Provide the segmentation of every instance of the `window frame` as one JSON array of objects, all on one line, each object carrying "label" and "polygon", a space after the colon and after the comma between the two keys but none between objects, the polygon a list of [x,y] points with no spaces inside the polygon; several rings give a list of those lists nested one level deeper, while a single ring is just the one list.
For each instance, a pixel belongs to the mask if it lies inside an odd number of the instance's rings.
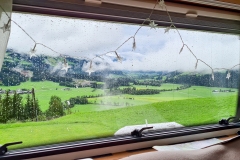
[{"label": "window frame", "polygon": [[[168,140],[174,138],[190,136],[197,137],[193,140],[197,140],[199,135],[207,133],[211,133],[203,138],[219,137],[226,135],[225,131],[229,134],[236,134],[240,127],[240,123],[232,123],[228,125],[221,125],[217,124],[213,125],[209,125],[193,127],[187,127],[179,128],[167,131],[157,131],[150,133],[145,133],[143,137],[121,136],[112,137],[96,139],[79,141],[49,145],[37,147],[22,149],[14,150],[3,156],[0,159],[8,160],[23,159],[28,159],[58,155],[77,152],[82,152],[101,149],[105,148],[114,147],[120,147],[126,145],[137,144],[141,144],[145,142],[153,142],[159,140]],[[108,150],[109,153],[101,153],[104,154],[110,154],[112,151]],[[83,155],[79,155],[78,159],[79,158],[88,158],[86,157],[80,157]],[[143,146],[139,146],[139,149],[147,147]],[[192,141],[189,138],[188,141]],[[178,143],[175,140],[174,143]],[[169,142],[172,143],[174,142]],[[94,152],[93,155],[94,157]]]},{"label": "window frame", "polygon": [[[104,148],[114,146],[119,146],[144,142],[180,137],[191,135],[196,135],[204,133],[212,133],[218,131],[225,131],[235,129],[233,133],[240,128],[240,123],[236,122],[237,123],[232,123],[228,125],[221,125],[217,124],[200,126],[179,128],[167,131],[156,131],[152,133],[146,133],[143,137],[139,138],[128,136],[111,137],[89,140],[80,141],[50,145],[16,150],[10,152],[4,156],[0,157],[0,159],[25,159],[41,157],[81,151],[85,151]],[[142,9],[134,7],[118,6],[111,4],[104,4],[102,8],[97,5],[86,5],[82,0],[79,5],[69,3],[55,2],[47,0],[36,1],[32,0],[13,0],[13,11],[18,12],[24,12],[28,13],[50,15],[71,17],[78,18],[82,18],[127,23],[141,24],[143,20],[149,12],[149,9]],[[240,34],[240,21],[214,18],[200,16],[196,19],[192,19],[186,18],[185,14],[170,13],[174,20],[177,20],[176,25],[179,28],[192,29],[197,30],[218,32],[232,34]],[[153,15],[153,19],[156,19],[155,23],[161,26],[169,26],[170,23],[166,14],[161,11],[156,11]],[[240,96],[239,93],[237,102],[235,120],[236,121],[240,118]],[[157,16],[160,12],[162,16]],[[207,137],[214,137],[214,135]],[[230,11],[234,12],[236,11],[232,10]]]},{"label": "window frame", "polygon": [[[101,5],[86,3],[82,0],[75,3],[67,3],[62,0],[53,1],[47,0],[36,1],[32,0],[13,0],[13,11],[30,13],[46,15],[63,16],[64,17],[79,18],[106,21],[125,23],[140,24],[148,17],[151,11],[152,3],[150,8],[139,8],[142,6],[135,6],[137,7],[130,6],[116,5],[118,4],[102,3]],[[196,18],[192,18],[186,17],[186,13],[175,13],[171,12],[171,16],[177,28],[191,29],[205,31],[220,32],[225,33],[236,34],[240,34],[240,17],[237,10],[226,11],[224,14],[229,18],[216,18],[219,15],[215,15],[215,18],[210,16],[212,13],[220,11],[216,9],[207,8],[205,13],[209,15],[209,17],[205,15],[200,15]],[[151,16],[155,23],[161,26],[169,26],[170,22],[168,16],[165,11],[158,10],[153,12],[152,16]],[[237,16],[237,20],[230,19],[231,15]],[[199,12],[205,10],[205,8],[201,7],[197,8]],[[177,3],[170,3],[170,8],[172,4],[172,6],[176,8]],[[183,7],[191,8],[191,5],[187,5]],[[76,1],[74,0],[68,0],[71,1]],[[178,7],[182,7],[181,5]]]}]

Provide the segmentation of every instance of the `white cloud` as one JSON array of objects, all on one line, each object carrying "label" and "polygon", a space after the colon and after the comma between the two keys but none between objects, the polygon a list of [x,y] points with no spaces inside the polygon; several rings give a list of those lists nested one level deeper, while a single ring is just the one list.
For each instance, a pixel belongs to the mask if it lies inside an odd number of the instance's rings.
[{"label": "white cloud", "polygon": [[[38,42],[43,43],[57,51],[64,54],[76,57],[87,57],[92,58],[95,56],[115,49],[128,38],[133,35],[139,26],[133,25],[86,20],[68,18],[52,17],[14,13],[12,18],[16,21]],[[132,46],[133,40],[131,39],[118,50],[118,54],[125,60],[121,63],[117,62],[111,57],[103,56],[104,60],[97,58],[93,62],[101,62],[101,65],[93,65],[94,70],[110,69],[129,70],[138,70],[169,71],[175,70],[190,71],[194,71],[196,60],[192,54],[184,47],[183,51],[179,54],[182,44],[176,30],[172,29],[168,33],[164,34],[164,28],[150,29],[147,25],[139,31],[136,37],[136,41],[137,47],[135,51],[132,51]],[[239,63],[239,52],[240,48],[238,36],[225,34],[185,30],[180,31],[185,43],[189,46],[196,56],[204,61],[214,68],[229,68]],[[13,23],[11,35],[8,47],[16,50],[22,53],[28,52],[35,44]],[[55,55],[51,51],[41,46],[37,46],[37,54]],[[199,61],[197,71],[206,71],[211,72],[207,66]],[[85,64],[83,68],[87,70],[89,64]]]}]

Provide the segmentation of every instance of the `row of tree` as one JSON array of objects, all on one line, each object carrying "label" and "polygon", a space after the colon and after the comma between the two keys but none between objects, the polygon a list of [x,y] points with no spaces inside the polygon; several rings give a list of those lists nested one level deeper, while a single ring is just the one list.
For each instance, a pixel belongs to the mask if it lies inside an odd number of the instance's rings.
[{"label": "row of tree", "polygon": [[70,108],[71,106],[71,108],[75,106],[76,104],[80,104],[85,105],[83,104],[88,104],[88,99],[86,97],[82,96],[81,97],[79,96],[75,97],[73,97],[69,99],[69,102],[67,102],[67,106],[68,104]]},{"label": "row of tree", "polygon": [[16,92],[11,96],[9,93],[9,91],[6,91],[5,95],[3,98],[0,94],[0,123],[5,123],[11,120],[21,121],[28,120],[37,120],[37,116],[42,114],[42,112],[40,109],[39,105],[38,100],[34,101],[30,94],[27,95],[26,102],[24,105],[23,100],[23,99],[21,95],[17,94]]},{"label": "row of tree", "polygon": [[152,86],[156,86],[160,87],[162,82],[159,80],[152,79],[152,80],[137,81],[133,81],[135,82],[132,84],[137,85],[141,85]]},{"label": "row of tree", "polygon": [[137,89],[134,87],[130,88],[132,87],[127,87],[129,88],[124,88],[120,91],[124,94],[128,94],[137,95],[146,95],[159,94],[160,92],[160,90],[156,89]]},{"label": "row of tree", "polygon": [[180,90],[186,89],[192,86],[188,84],[183,84],[185,85],[182,85],[174,89],[170,88],[172,89],[136,89],[136,87],[131,87],[120,89],[118,89],[111,92],[126,94],[139,95],[144,95],[159,94],[161,92],[167,91]]},{"label": "row of tree", "polygon": [[[182,74],[178,72],[177,71],[176,74],[169,74],[164,81],[166,83],[167,83],[186,84],[200,86],[214,87],[233,88],[238,88],[239,76],[239,71],[238,70],[234,71],[230,71],[230,75],[231,75],[229,79],[227,78],[226,77],[228,73],[228,71],[226,72],[215,72],[214,75],[214,80],[212,79],[212,75],[210,74],[197,74],[193,75],[189,74]],[[159,79],[161,78],[163,77],[159,77]]]},{"label": "row of tree", "polygon": [[44,113],[40,108],[39,103],[37,99],[35,101],[35,97],[34,94],[28,94],[25,101],[21,95],[16,93],[16,92],[12,95],[9,94],[9,91],[6,91],[5,95],[2,97],[0,94],[0,123],[6,123],[10,121],[40,121],[47,120],[63,116],[66,112],[64,111],[68,111],[69,114],[69,107],[66,103],[62,103],[61,99],[60,98],[56,96],[52,96],[49,102],[49,108]]}]

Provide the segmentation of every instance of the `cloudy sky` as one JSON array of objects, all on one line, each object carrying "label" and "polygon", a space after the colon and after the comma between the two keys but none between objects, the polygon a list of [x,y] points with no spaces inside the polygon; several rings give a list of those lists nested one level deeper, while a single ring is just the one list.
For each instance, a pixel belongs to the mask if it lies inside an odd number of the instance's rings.
[{"label": "cloudy sky", "polygon": [[[85,57],[92,58],[103,53],[114,50],[126,40],[133,35],[139,26],[135,25],[115,23],[87,20],[67,18],[13,13],[12,18],[34,38],[37,42],[42,43],[62,54],[77,57]],[[123,58],[122,64],[114,60],[114,54],[102,57],[105,59],[96,58],[94,62],[104,62],[99,66],[93,65],[94,70],[98,70],[106,68],[138,71],[136,70],[169,71],[177,70],[184,71],[202,71],[211,72],[207,66],[199,61],[197,70],[194,69],[196,60],[186,48],[179,54],[182,44],[180,38],[175,30],[170,30],[169,33],[164,34],[164,27],[159,27],[156,29],[151,29],[147,25],[139,31],[136,37],[136,43],[137,47],[135,51],[132,51],[132,39],[129,41],[118,50],[118,54]],[[239,35],[232,35],[206,32],[181,30],[180,31],[185,43],[189,46],[196,56],[204,61],[214,68],[230,68],[239,63],[240,45]],[[13,23],[8,47],[13,49],[20,53],[28,53],[30,49],[34,47],[34,42],[21,30]],[[37,55],[43,54],[57,56],[53,52],[41,46],[37,46]],[[90,64],[85,64],[86,69]],[[107,61],[109,65],[105,65]]]}]

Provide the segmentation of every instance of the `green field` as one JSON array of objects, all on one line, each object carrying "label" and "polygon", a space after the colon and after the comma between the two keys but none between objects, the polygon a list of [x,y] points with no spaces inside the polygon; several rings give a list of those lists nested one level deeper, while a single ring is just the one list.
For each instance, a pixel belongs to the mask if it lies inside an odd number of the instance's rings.
[{"label": "green field", "polygon": [[[128,95],[108,96],[96,98],[89,98],[89,101],[92,102],[96,101],[97,103],[98,104],[77,105],[72,109],[75,112],[79,112],[98,111],[112,109],[116,109],[126,107],[126,101],[131,106],[135,106],[148,104],[167,101],[171,101],[187,99],[198,98],[203,98],[210,97],[215,99],[219,99],[219,97],[223,97],[227,96],[236,95],[237,93],[237,89],[231,89],[231,90],[236,92],[230,92],[213,93],[212,90],[226,89],[228,88],[201,87],[203,86],[193,86],[188,89],[176,91],[172,91],[162,92],[160,94],[150,95]],[[167,84],[162,86],[166,88],[172,86],[172,84]],[[114,102],[116,102],[120,104],[119,106],[113,106]],[[105,105],[101,105],[101,101],[105,103]],[[175,87],[177,86],[176,84]]]},{"label": "green field", "polygon": [[[225,88],[216,88],[197,86],[193,86],[185,90],[161,92],[160,94],[150,95],[122,95],[93,98],[89,98],[89,101],[97,104],[77,105],[72,109],[73,113],[69,115],[56,119],[50,121],[0,124],[0,136],[1,134],[0,144],[15,141],[23,141],[23,144],[11,147],[11,149],[22,148],[71,141],[111,136],[119,129],[127,125],[145,124],[145,119],[147,119],[149,123],[176,122],[185,126],[192,126],[196,125],[216,123],[222,118],[227,118],[234,115],[236,109],[237,93],[238,93],[236,89],[231,90],[236,92],[213,93],[212,90],[219,90]],[[91,95],[104,93],[104,90],[94,90],[91,88],[73,88],[69,91],[64,91],[64,87],[58,85],[57,83],[45,81],[46,82],[29,82],[23,83],[19,86],[7,87],[0,87],[3,89],[20,89],[24,88],[28,89],[35,88],[37,97],[40,103],[40,107],[45,111],[48,107],[49,100],[52,95],[58,95],[63,101],[73,97],[84,95]],[[174,84],[164,84],[158,89],[173,89],[180,85]],[[135,86],[142,89],[147,86]],[[120,105],[114,105],[114,103],[118,103]]]},{"label": "green field", "polygon": [[[47,110],[49,105],[49,101],[52,95],[56,95],[62,99],[62,101],[68,100],[69,98],[74,97],[85,95],[95,95],[104,93],[104,91],[99,89],[95,90],[94,89],[89,87],[83,88],[73,88],[72,87],[70,91],[62,90],[67,87],[61,86],[58,85],[60,84],[49,81],[39,82],[33,82],[27,81],[29,82],[22,83],[18,86],[1,86],[2,89],[7,90],[7,89],[14,90],[26,88],[24,89],[30,89],[34,88],[35,90],[37,99],[39,100],[40,106],[43,111]],[[161,93],[161,97],[158,96],[160,95],[140,96],[136,96],[140,98],[135,98],[135,100],[133,101],[127,99],[123,100],[122,101],[128,102],[133,105],[138,105],[164,101],[173,100],[175,99],[174,98],[175,93],[168,93],[164,92],[166,93]],[[147,88],[164,89],[174,89],[181,85],[175,84],[171,84],[165,83],[167,84],[164,84],[160,87],[156,87],[150,86]],[[110,96],[108,97],[104,97],[104,98],[107,103],[109,98],[112,101],[118,98],[115,96]],[[178,98],[175,98],[176,99],[184,99],[187,97],[184,95],[177,95]],[[131,96],[125,95],[125,97],[137,97],[135,96]],[[146,87],[144,86],[138,86],[136,87],[142,88]],[[73,110],[79,110],[78,108],[74,108]],[[23,95],[24,99],[27,95]],[[100,97],[97,101],[101,101]],[[90,99],[90,101],[94,101],[94,99]],[[89,105],[92,106],[92,104]],[[113,105],[108,105],[111,106]]]},{"label": "green field", "polygon": [[[103,91],[101,90],[92,90],[94,89],[89,87],[83,88],[71,88],[71,90],[70,91],[64,90],[63,89],[68,87],[61,86],[60,87],[58,83],[50,82],[51,81],[38,82],[32,82],[28,81],[30,82],[21,83],[21,85],[17,86],[13,86],[9,87],[5,86],[1,86],[0,88],[5,89],[3,90],[9,89],[14,90],[26,88],[24,89],[30,89],[34,88],[35,90],[36,96],[39,101],[41,109],[44,111],[48,109],[50,97],[53,95],[56,95],[62,99],[62,101],[68,100],[69,98],[78,96],[87,95],[95,95],[103,93]],[[23,95],[23,97],[26,97],[26,95]]]},{"label": "green field", "polygon": [[[130,87],[136,87],[138,89],[177,89],[175,88],[182,86],[179,84],[175,84],[167,83],[163,83],[160,87],[156,86],[152,86],[146,85],[148,86],[144,85],[133,85]],[[121,86],[123,87],[119,87],[122,88],[126,88],[129,86]]]},{"label": "green field", "polygon": [[205,98],[185,100],[181,100],[166,102],[153,103],[153,104],[122,108],[118,109],[95,112],[76,113],[59,118],[51,121],[43,122],[30,122],[24,123],[2,124],[0,126],[1,143],[4,143],[14,141],[23,141],[22,145],[12,147],[12,149],[20,148],[64,142],[102,137],[111,136],[119,129],[127,125],[145,124],[145,119],[149,120],[148,123],[175,122],[179,123],[185,126],[189,126],[205,124],[216,123],[222,118],[225,118],[234,115],[236,107],[236,96],[227,96],[220,99],[210,98]]}]

